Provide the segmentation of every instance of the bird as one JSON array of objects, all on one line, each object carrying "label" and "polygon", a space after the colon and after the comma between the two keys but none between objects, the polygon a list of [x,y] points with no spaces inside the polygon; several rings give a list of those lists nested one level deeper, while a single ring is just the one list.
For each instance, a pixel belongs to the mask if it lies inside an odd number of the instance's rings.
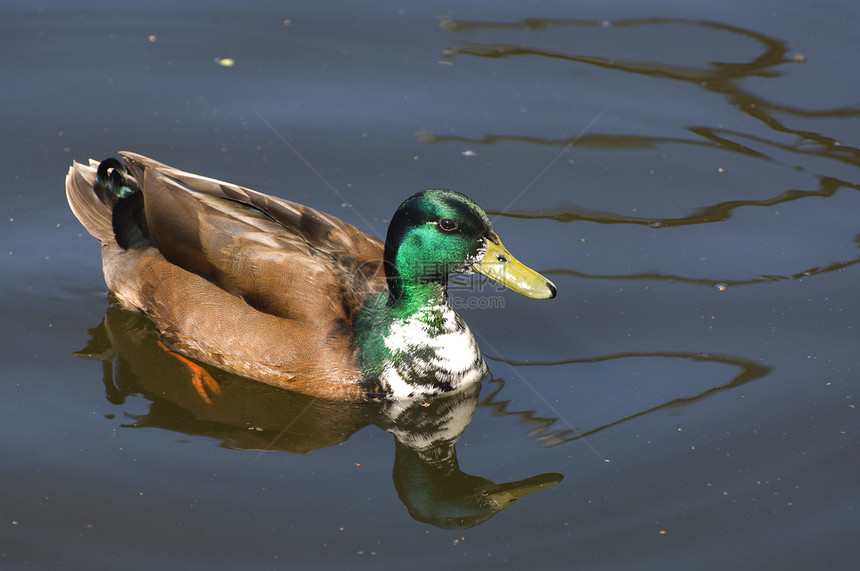
[{"label": "bird", "polygon": [[190,364],[189,358],[241,376],[278,387],[331,399],[408,399],[448,392],[481,380],[489,370],[473,334],[449,302],[447,287],[450,273],[480,273],[518,293],[537,299],[555,298],[558,289],[550,280],[516,260],[504,247],[485,212],[464,194],[448,189],[427,189],[409,196],[392,215],[385,242],[337,218],[307,206],[208,177],[186,172],[133,152],[119,152],[120,157],[84,163],[74,161],[65,179],[66,196],[73,214],[100,243],[106,287],[122,309],[141,313],[154,322],[165,348]]}]

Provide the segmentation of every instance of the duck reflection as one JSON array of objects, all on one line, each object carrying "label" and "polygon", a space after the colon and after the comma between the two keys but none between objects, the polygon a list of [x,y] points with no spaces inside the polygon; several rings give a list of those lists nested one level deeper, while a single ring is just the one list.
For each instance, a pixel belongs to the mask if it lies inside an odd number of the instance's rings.
[{"label": "duck reflection", "polygon": [[394,485],[413,519],[443,528],[468,528],[482,523],[518,499],[559,482],[563,475],[550,473],[501,484],[460,471],[455,444],[471,420],[479,401],[480,383],[476,383],[460,391],[425,400],[362,402],[332,401],[272,387],[206,367],[218,385],[192,382],[191,369],[161,346],[152,323],[140,315],[110,305],[101,324],[90,330],[91,342],[75,355],[102,361],[106,396],[111,403],[122,404],[129,395],[142,394],[152,402],[146,414],[134,417],[134,427],[157,427],[187,434],[217,438],[228,448],[274,450],[303,453],[341,443],[366,426],[377,425],[395,437]]},{"label": "duck reflection", "polygon": [[395,436],[394,483],[400,498],[414,519],[449,529],[459,529],[471,527],[483,522],[521,497],[557,483],[562,479],[562,474],[550,473],[499,485],[484,478],[467,474],[460,470],[456,454],[455,443],[470,421],[477,406],[481,385],[476,383],[464,390],[433,400],[429,407],[425,403],[413,402],[404,409],[395,402],[385,410],[386,422],[379,425]]}]

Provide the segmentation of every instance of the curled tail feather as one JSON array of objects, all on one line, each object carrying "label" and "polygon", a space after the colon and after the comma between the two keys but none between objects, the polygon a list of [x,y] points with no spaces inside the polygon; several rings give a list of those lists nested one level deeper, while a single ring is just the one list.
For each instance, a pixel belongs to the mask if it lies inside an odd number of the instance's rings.
[{"label": "curled tail feather", "polygon": [[130,175],[125,165],[117,159],[110,158],[99,163],[90,159],[88,166],[75,161],[66,176],[66,193],[69,204],[74,214],[91,234],[103,243],[114,241],[124,249],[128,249],[152,243],[146,221],[143,195],[135,179]]}]

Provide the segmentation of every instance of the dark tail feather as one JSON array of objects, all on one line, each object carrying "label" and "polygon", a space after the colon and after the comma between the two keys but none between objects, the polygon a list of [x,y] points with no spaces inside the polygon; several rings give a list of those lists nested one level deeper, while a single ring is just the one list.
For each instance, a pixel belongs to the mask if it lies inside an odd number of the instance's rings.
[{"label": "dark tail feather", "polygon": [[143,195],[136,181],[129,174],[126,165],[114,158],[108,158],[99,164],[93,190],[103,204],[111,206],[112,214],[112,224],[116,242],[125,249],[129,249],[152,243],[146,220]]}]

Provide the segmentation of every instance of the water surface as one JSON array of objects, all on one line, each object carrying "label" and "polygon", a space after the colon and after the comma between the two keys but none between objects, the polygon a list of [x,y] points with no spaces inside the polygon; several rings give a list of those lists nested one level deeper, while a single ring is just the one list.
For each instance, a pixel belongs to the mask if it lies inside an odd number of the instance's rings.
[{"label": "water surface", "polygon": [[[336,568],[741,569],[850,569],[858,557],[858,308],[860,120],[856,25],[860,10],[850,1],[801,2],[497,3],[247,3],[13,2],[3,7],[2,194],[0,281],[2,287],[0,560],[4,568]],[[487,209],[506,245],[524,262],[549,276],[560,289],[557,299],[538,303],[469,279],[457,279],[450,291],[480,343],[492,371],[479,390],[405,411],[315,401],[224,375],[219,377],[230,399],[209,405],[190,386],[183,366],[165,358],[147,321],[110,307],[101,273],[99,247],[70,214],[61,187],[70,161],[104,157],[124,149],[316,207],[380,236],[399,201],[420,188],[447,187],[465,192]],[[512,483],[531,493],[500,511],[470,501]],[[421,442],[429,434],[441,442],[428,450]]]}]

